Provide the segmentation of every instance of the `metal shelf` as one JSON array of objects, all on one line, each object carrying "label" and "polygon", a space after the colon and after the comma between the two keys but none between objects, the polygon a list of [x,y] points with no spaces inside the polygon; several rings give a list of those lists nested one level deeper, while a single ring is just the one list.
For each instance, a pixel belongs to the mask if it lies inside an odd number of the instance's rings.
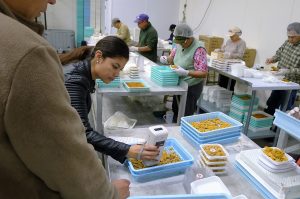
[{"label": "metal shelf", "polygon": [[212,103],[208,101],[202,99],[204,98],[200,97],[197,103],[197,107],[204,111],[209,113],[210,112],[215,112],[217,111],[222,112],[228,115],[229,111],[223,112],[225,111],[223,111],[219,108],[216,107],[215,103]]},{"label": "metal shelf", "polygon": [[274,134],[276,133],[270,130],[260,131],[256,132],[252,131],[249,129],[248,130],[247,138],[248,136],[251,139],[257,139],[266,138],[270,138],[275,137],[276,134]]}]

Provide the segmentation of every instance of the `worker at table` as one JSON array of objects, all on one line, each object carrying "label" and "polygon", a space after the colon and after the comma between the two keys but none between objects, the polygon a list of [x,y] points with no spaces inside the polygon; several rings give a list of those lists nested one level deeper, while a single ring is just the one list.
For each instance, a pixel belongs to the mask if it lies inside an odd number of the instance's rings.
[{"label": "worker at table", "polygon": [[[287,80],[300,84],[300,22],[295,22],[287,25],[287,35],[288,39],[283,43],[274,56],[266,60],[266,64],[269,64],[278,62],[279,71],[275,72],[274,71],[275,75],[284,75]],[[267,101],[267,107],[264,111],[272,115],[274,114],[276,109],[283,106],[285,97],[288,93],[288,91],[282,90],[273,90],[271,95]],[[297,90],[293,90],[290,95],[288,103],[287,110],[292,109],[296,98]]]},{"label": "worker at table", "polygon": [[[174,31],[174,41],[177,45],[171,52],[170,56],[161,56],[160,61],[164,64],[175,64],[176,68],[172,69],[180,76],[180,79],[188,83],[187,99],[185,107],[184,116],[193,115],[196,109],[196,104],[199,97],[202,91],[204,82],[208,72],[206,53],[203,43],[197,40],[193,36],[193,32],[191,28],[186,24],[178,24]],[[178,110],[178,104],[176,98],[180,100],[180,96],[174,96],[173,101],[172,108],[174,113],[173,122],[177,122]]]},{"label": "worker at table", "polygon": [[89,121],[88,115],[91,109],[92,102],[91,93],[95,93],[95,79],[101,79],[104,83],[108,83],[114,80],[114,78],[118,76],[120,71],[123,69],[129,58],[129,50],[127,44],[121,39],[115,36],[107,36],[99,41],[96,45],[90,59],[79,62],[73,64],[73,68],[65,74],[65,85],[70,96],[71,100],[71,104],[77,111],[85,127],[87,141],[98,151],[107,155],[122,163],[128,158],[133,158],[151,160],[156,158],[159,152],[157,147],[153,145],[130,145],[113,140],[94,130]]},{"label": "worker at table", "polygon": [[[239,28],[235,26],[231,28],[230,28],[228,32],[228,36],[230,37],[222,47],[221,49],[215,49],[215,52],[223,52],[224,54],[224,58],[227,59],[243,59],[244,54],[246,49],[246,42],[240,37],[242,34],[242,30]],[[219,75],[219,80],[218,85],[220,85],[222,87],[227,88],[229,78],[223,75]],[[232,91],[234,90],[235,82],[235,80],[232,80],[230,88],[231,92]]]},{"label": "worker at table", "polygon": [[117,29],[116,36],[124,40],[128,46],[131,42],[130,33],[128,26],[123,23],[119,18],[113,18],[112,21],[112,26]]},{"label": "worker at table", "polygon": [[141,14],[137,16],[135,21],[134,22],[138,24],[138,26],[140,29],[139,41],[137,46],[132,46],[130,47],[130,51],[135,52],[137,52],[151,60],[151,61],[156,62],[157,60],[157,51],[158,35],[156,30],[153,26],[149,20],[149,16],[146,14]]}]

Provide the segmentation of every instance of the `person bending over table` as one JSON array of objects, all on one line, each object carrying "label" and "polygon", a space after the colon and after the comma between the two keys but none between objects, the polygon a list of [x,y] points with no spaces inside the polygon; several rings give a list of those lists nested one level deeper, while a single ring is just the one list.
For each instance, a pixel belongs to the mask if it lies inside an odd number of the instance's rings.
[{"label": "person bending over table", "polygon": [[[240,28],[236,27],[231,27],[228,32],[228,36],[231,38],[227,40],[225,45],[223,45],[221,49],[215,49],[215,52],[224,52],[224,58],[229,59],[243,59],[244,54],[246,49],[246,42],[242,39],[239,37],[242,35],[242,31]],[[222,87],[227,88],[229,78],[225,76],[220,74],[219,76],[219,80],[218,84]],[[233,91],[236,82],[235,80],[231,80],[230,90]]]},{"label": "person bending over table", "polygon": [[[300,22],[295,22],[287,25],[287,32],[288,40],[286,40],[276,52],[274,56],[266,60],[266,64],[269,64],[278,62],[278,66],[279,70],[278,72],[273,72],[277,75],[284,75],[287,80],[300,84]],[[267,107],[264,111],[272,115],[274,114],[276,109],[283,106],[285,97],[288,93],[288,91],[282,90],[273,90],[271,95],[267,101]],[[290,95],[288,103],[287,110],[292,109],[296,98],[297,90],[293,90]]]},{"label": "person bending over table", "polygon": [[87,141],[94,146],[95,150],[110,156],[122,163],[124,162],[126,158],[135,158],[149,160],[155,159],[159,152],[157,147],[153,145],[133,145],[131,146],[124,143],[113,140],[93,130],[89,122],[88,115],[90,111],[92,102],[90,94],[95,92],[95,80],[99,77],[103,82],[108,83],[114,80],[119,74],[122,69],[123,69],[129,58],[129,50],[127,44],[121,39],[115,36],[107,36],[99,41],[96,45],[90,59],[89,59],[73,64],[71,71],[65,74],[65,85],[69,93],[71,100],[71,104],[77,111],[86,129],[86,133]]},{"label": "person bending over table", "polygon": [[[174,33],[174,42],[178,45],[171,52],[170,56],[161,56],[160,61],[164,64],[173,64],[177,67],[173,69],[180,77],[180,79],[187,82],[188,86],[187,99],[185,107],[185,116],[193,115],[196,109],[196,104],[199,97],[202,91],[204,82],[208,72],[206,53],[206,51],[202,43],[196,40],[193,36],[193,32],[191,28],[186,24],[180,24],[175,27]],[[172,108],[174,113],[173,122],[177,123],[178,109],[178,104],[176,98],[180,100],[180,96],[173,96],[173,101]]]}]

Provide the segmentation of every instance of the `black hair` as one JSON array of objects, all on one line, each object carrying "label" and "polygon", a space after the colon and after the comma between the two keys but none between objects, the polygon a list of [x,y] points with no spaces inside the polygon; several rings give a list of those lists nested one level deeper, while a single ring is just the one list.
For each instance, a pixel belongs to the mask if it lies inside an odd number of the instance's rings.
[{"label": "black hair", "polygon": [[107,36],[100,40],[99,40],[94,48],[92,53],[92,57],[94,57],[97,50],[99,50],[103,53],[102,54],[103,59],[108,58],[106,57],[113,58],[118,57],[122,57],[128,60],[129,58],[129,49],[126,43],[121,39],[115,36]]},{"label": "black hair", "polygon": [[171,24],[169,28],[169,31],[173,31],[176,27],[176,25],[175,24]]}]

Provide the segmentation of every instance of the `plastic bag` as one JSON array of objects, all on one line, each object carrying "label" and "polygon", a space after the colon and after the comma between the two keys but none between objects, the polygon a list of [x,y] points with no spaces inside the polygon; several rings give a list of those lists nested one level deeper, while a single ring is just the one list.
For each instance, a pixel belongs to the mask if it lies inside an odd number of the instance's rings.
[{"label": "plastic bag", "polygon": [[135,125],[137,121],[136,119],[132,119],[128,117],[124,114],[121,112],[118,111],[116,112],[104,122],[104,128],[109,129],[126,129],[133,128]]}]

